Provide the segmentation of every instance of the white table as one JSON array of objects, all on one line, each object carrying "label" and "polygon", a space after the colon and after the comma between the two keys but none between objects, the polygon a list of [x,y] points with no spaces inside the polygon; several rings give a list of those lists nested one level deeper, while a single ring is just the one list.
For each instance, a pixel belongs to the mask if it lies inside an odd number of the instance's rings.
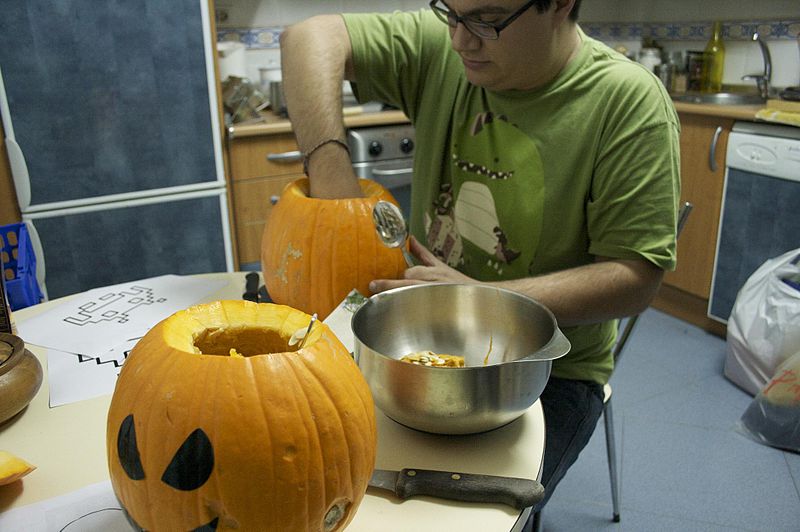
[{"label": "white table", "polygon": [[[59,496],[108,479],[105,442],[105,423],[111,396],[108,395],[49,409],[45,350],[31,345],[26,345],[40,360],[45,371],[43,386],[25,411],[0,427],[0,449],[12,451],[38,467],[20,482],[0,487],[0,512]],[[540,474],[544,445],[544,419],[539,401],[525,415],[506,426],[483,434],[464,436],[448,436],[423,433],[401,426],[377,410],[378,445],[376,467],[381,469],[422,468],[531,478]],[[466,503],[428,497],[419,497],[402,501],[389,492],[370,488],[347,532],[391,532],[460,530],[458,531],[520,531],[531,509],[520,512],[506,505]],[[245,273],[206,274],[209,279],[225,279],[229,284],[204,300],[241,299],[245,284]],[[59,299],[16,312],[14,316],[18,323],[58,304]]]}]

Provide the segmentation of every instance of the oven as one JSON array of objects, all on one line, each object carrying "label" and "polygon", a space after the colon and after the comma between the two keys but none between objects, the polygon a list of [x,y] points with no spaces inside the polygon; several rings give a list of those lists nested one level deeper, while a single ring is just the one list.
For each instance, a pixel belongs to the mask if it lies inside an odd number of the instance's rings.
[{"label": "oven", "polygon": [[415,144],[414,127],[409,124],[393,125],[348,129],[347,140],[355,173],[359,177],[376,181],[389,190],[398,202],[407,220],[410,214],[411,188]]}]

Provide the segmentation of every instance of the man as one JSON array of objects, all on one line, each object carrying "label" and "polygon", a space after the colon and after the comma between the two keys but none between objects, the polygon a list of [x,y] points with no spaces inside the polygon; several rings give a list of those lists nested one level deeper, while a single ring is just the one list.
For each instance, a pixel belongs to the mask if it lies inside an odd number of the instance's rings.
[{"label": "man", "polygon": [[401,280],[374,280],[370,287],[375,292],[408,284],[433,281],[484,282],[522,292],[550,307],[573,346],[569,355],[553,363],[552,377],[541,398],[546,420],[546,448],[542,479],[548,497],[590,438],[602,410],[602,387],[612,371],[617,318],[639,313],[650,304],[665,271],[675,266],[675,229],[679,182],[678,119],[667,94],[655,76],[584,34],[576,22],[579,0],[451,0],[431,2],[431,10],[387,15],[318,16],[287,29],[281,38],[284,82],[289,111],[300,148],[305,152],[312,197],[324,198],[360,196],[344,140],[341,106],[342,79],[353,80],[355,93],[362,101],[379,100],[400,107],[414,123],[417,134],[414,181],[412,186],[411,249],[419,261]]}]

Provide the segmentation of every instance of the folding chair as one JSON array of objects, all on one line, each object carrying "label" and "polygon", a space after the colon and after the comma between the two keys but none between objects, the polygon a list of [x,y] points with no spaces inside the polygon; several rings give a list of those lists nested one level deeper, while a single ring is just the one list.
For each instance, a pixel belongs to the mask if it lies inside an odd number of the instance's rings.
[{"label": "folding chair", "polygon": [[[604,387],[604,402],[603,415],[611,490],[613,513],[613,522],[620,522],[619,496],[619,482],[616,458],[616,450],[611,399],[613,390],[608,382]],[[614,364],[615,368],[640,315],[634,315],[627,319],[613,351]],[[679,236],[693,207],[690,202],[685,202],[680,208],[677,224],[677,235]]]},{"label": "folding chair", "polygon": [[[612,405],[611,401],[612,391],[610,384],[605,384],[604,389],[604,402],[603,413],[604,425],[612,499],[613,515],[612,519],[614,523],[620,521],[619,493],[619,482],[616,458],[616,447],[614,433]],[[639,315],[634,315],[624,321],[624,327],[619,335],[613,351],[614,364],[615,368],[630,336],[638,320]],[[679,211],[676,233],[679,237],[693,207],[690,202],[684,202]],[[542,511],[533,514],[532,531],[537,532],[542,531]]]}]

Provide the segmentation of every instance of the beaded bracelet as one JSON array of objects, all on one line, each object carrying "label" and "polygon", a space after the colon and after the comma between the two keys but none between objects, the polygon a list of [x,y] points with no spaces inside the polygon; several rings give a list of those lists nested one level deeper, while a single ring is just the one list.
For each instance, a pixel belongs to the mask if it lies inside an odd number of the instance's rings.
[{"label": "beaded bracelet", "polygon": [[346,142],[336,138],[331,138],[323,141],[317,144],[310,150],[304,154],[303,159],[303,169],[305,174],[308,175],[308,165],[310,158],[313,154],[317,150],[325,145],[330,143],[334,143],[339,145],[343,147],[350,157],[350,149]]}]

